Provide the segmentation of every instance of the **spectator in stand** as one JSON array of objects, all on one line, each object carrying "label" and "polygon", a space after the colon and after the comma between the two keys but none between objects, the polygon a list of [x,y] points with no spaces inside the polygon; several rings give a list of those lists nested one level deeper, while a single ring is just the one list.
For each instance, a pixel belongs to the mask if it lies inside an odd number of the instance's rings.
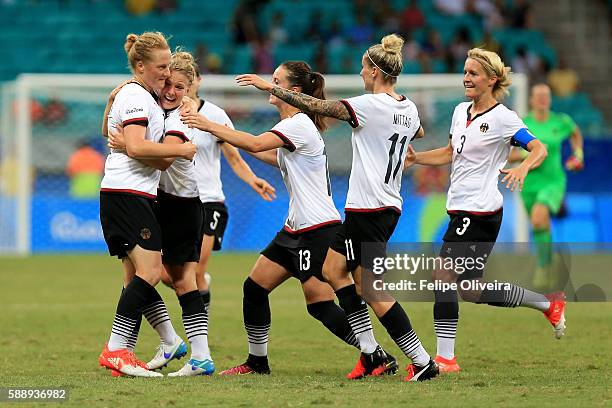
[{"label": "spectator in stand", "polygon": [[60,123],[66,120],[67,116],[67,110],[66,106],[62,103],[60,99],[56,97],[52,97],[47,103],[44,108],[43,115],[42,119],[45,124],[50,125],[55,125]]},{"label": "spectator in stand", "polygon": [[275,68],[274,59],[272,53],[270,41],[264,37],[260,37],[253,45],[253,52],[252,56],[253,60],[253,65],[255,72],[265,74],[271,74]]},{"label": "spectator in stand", "polygon": [[463,64],[466,55],[472,45],[471,38],[469,30],[465,27],[461,27],[456,33],[452,41],[449,46],[449,51],[452,63],[449,68],[453,71],[457,71],[458,64]]},{"label": "spectator in stand", "polygon": [[424,39],[421,43],[421,48],[423,52],[435,59],[439,59],[444,58],[445,53],[446,53],[444,44],[442,42],[440,35],[438,31],[429,27],[427,33]]},{"label": "spectator in stand", "polygon": [[419,7],[416,0],[411,0],[407,8],[402,12],[401,23],[401,32],[406,33],[413,30],[417,28],[423,27],[425,24],[425,17]]},{"label": "spectator in stand", "polygon": [[257,41],[259,37],[256,21],[259,9],[260,11],[269,0],[241,0],[234,12],[231,22],[234,38],[234,42],[238,44],[253,43]]},{"label": "spectator in stand", "polygon": [[66,168],[66,172],[70,179],[70,193],[72,197],[79,198],[94,198],[99,196],[100,184],[104,171],[105,159],[99,152],[94,149],[85,141],[73,152],[68,161]]},{"label": "spectator in stand", "polygon": [[372,39],[374,33],[374,29],[370,23],[363,14],[359,13],[356,17],[356,22],[347,30],[346,34],[350,43],[354,45],[360,45],[370,43]]},{"label": "spectator in stand", "polygon": [[156,4],[156,0],[125,0],[125,7],[128,12],[135,15],[141,15],[146,14],[152,11]]},{"label": "spectator in stand", "polygon": [[408,32],[404,38],[404,45],[402,51],[404,58],[404,62],[409,61],[414,62],[418,60],[421,50],[420,45],[413,37],[412,32]]},{"label": "spectator in stand", "polygon": [[529,75],[536,69],[538,56],[527,50],[525,46],[520,46],[517,50],[516,54],[511,63],[512,68],[513,72],[522,73]]},{"label": "spectator in stand", "polygon": [[313,57],[316,71],[317,71],[323,74],[327,73],[329,70],[329,63],[325,44],[319,41]]},{"label": "spectator in stand", "polygon": [[284,17],[282,12],[278,11],[273,14],[271,20],[270,27],[268,35],[271,43],[274,46],[280,44],[284,44],[288,42],[289,36],[287,31],[284,25]]},{"label": "spectator in stand", "polygon": [[455,16],[462,15],[466,13],[466,6],[467,0],[434,0],[434,5],[437,10],[442,14]]},{"label": "spectator in stand", "polygon": [[512,7],[510,8],[509,17],[509,24],[512,28],[527,29],[532,28],[531,6],[528,0],[514,0]]},{"label": "spectator in stand", "polygon": [[331,48],[339,48],[343,46],[345,41],[343,35],[343,30],[342,25],[340,21],[337,17],[334,17],[328,29],[324,33],[324,42]]},{"label": "spectator in stand", "polygon": [[400,19],[396,11],[389,2],[385,1],[386,2],[381,2],[375,3],[375,8],[373,18],[374,25],[378,30],[380,32],[396,32],[400,30]]},{"label": "spectator in stand", "polygon": [[577,91],[579,80],[577,73],[567,65],[567,62],[564,56],[559,56],[558,67],[551,70],[547,77],[547,81],[554,95],[563,98],[573,95]]},{"label": "spectator in stand", "polygon": [[309,20],[309,24],[306,32],[306,36],[309,41],[319,42],[323,40],[324,33],[324,29],[322,25],[323,19],[323,12],[319,9],[315,9],[312,13]]},{"label": "spectator in stand", "polygon": [[482,48],[486,50],[494,52],[498,54],[500,53],[501,47],[499,43],[498,43],[492,35],[490,31],[486,30],[483,34],[482,43]]},{"label": "spectator in stand", "polygon": [[177,8],[177,1],[175,0],[156,0],[156,2],[155,11],[160,14],[169,14],[175,12]]}]

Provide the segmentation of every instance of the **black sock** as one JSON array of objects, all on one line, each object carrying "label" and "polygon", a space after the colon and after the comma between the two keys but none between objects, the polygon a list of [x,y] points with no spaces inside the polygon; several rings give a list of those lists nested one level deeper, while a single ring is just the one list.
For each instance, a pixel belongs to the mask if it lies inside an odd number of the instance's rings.
[{"label": "black sock", "polygon": [[513,308],[521,305],[525,292],[524,288],[511,284],[506,284],[509,285],[509,289],[490,289],[486,288],[483,290],[479,299],[476,303],[480,304],[485,303],[492,306],[501,307]]},{"label": "black sock", "polygon": [[344,310],[337,305],[331,300],[308,304],[307,307],[309,314],[318,320],[331,332],[349,345],[359,348],[359,344],[351,328],[346,316]]},{"label": "black sock", "polygon": [[399,303],[395,302],[393,305],[379,320],[386,329],[390,336],[406,356],[412,359],[418,365],[426,365],[429,361],[429,356],[424,350],[418,337],[412,327],[409,318]]},{"label": "black sock", "polygon": [[[442,291],[434,290],[435,301],[433,309],[434,323],[434,327],[438,343],[438,355],[442,352],[449,355],[451,351],[446,351],[447,348],[454,348],[454,341],[456,334],[459,316],[459,308],[457,290],[448,290]],[[443,345],[440,343],[447,342]],[[444,351],[440,350],[444,348]]]},{"label": "black sock", "polygon": [[372,325],[368,312],[366,302],[357,294],[355,285],[353,284],[337,290],[336,295],[339,300],[340,306],[345,312],[349,323],[352,330],[355,335],[360,346],[360,350],[365,353],[371,353],[375,351],[378,346],[373,334]]},{"label": "black sock", "polygon": [[132,338],[136,332],[138,322],[141,318],[144,307],[155,295],[159,296],[154,287],[138,276],[135,276],[127,287],[123,290],[117,306],[116,313],[111,332],[111,338],[108,345],[110,350],[115,350],[128,347]]},{"label": "black sock", "polygon": [[[137,341],[142,320],[142,314],[137,320],[136,326],[134,328],[127,341],[127,349],[131,351],[134,351]],[[125,289],[125,288],[122,287],[121,293],[122,295]]]},{"label": "black sock", "polygon": [[208,313],[211,299],[211,294],[210,289],[205,291],[200,291],[201,296],[204,303],[204,305]]},{"label": "black sock", "polygon": [[187,337],[192,346],[192,357],[199,360],[205,358],[210,358],[210,354],[208,348],[208,342],[207,338],[208,332],[208,316],[201,296],[198,290],[194,290],[178,297],[179,302],[182,309],[182,319]]},{"label": "black sock", "polygon": [[271,314],[268,297],[269,291],[258,284],[249,277],[244,281],[243,290],[243,314],[245,329],[246,329],[249,343],[249,354],[256,356],[262,357],[267,355],[267,345],[269,338],[269,332],[271,321]]}]

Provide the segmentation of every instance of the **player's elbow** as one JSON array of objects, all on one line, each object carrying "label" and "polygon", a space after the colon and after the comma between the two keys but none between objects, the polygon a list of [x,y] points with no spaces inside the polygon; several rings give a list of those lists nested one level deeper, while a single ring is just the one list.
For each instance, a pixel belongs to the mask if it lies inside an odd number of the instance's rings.
[{"label": "player's elbow", "polygon": [[248,145],[246,150],[250,152],[257,153],[259,153],[268,150],[267,148],[261,141],[257,140],[252,140]]}]

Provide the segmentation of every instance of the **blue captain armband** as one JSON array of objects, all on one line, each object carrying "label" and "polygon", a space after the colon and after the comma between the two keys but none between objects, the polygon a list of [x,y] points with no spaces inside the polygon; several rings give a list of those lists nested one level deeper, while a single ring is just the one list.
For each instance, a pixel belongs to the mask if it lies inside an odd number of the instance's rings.
[{"label": "blue captain armband", "polygon": [[517,131],[514,135],[511,140],[511,144],[514,146],[519,146],[526,150],[527,150],[527,146],[529,142],[536,139],[528,130],[527,128],[522,128]]}]

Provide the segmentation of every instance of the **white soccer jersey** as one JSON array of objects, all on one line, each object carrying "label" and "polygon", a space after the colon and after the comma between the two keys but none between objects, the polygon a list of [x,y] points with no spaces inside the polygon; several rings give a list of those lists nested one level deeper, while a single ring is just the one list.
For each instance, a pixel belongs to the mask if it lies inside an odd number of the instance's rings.
[{"label": "white soccer jersey", "polygon": [[[124,126],[133,125],[141,125],[146,126],[145,139],[154,142],[159,142],[164,134],[164,113],[157,101],[157,97],[149,92],[138,83],[129,83],[118,92],[112,105],[108,118],[108,129],[115,128],[119,123]],[[155,198],[160,176],[160,171],[144,164],[137,160],[129,157],[124,151],[111,150],[105,161],[105,173],[101,183],[101,191],[111,191],[132,193]]]},{"label": "white soccer jersey", "polygon": [[[196,176],[200,199],[203,203],[210,202],[224,202],[225,198],[222,187],[220,171],[221,167],[220,158],[221,151],[220,144],[224,143],[211,134],[197,129],[191,129],[193,136],[193,141],[197,147],[197,152],[194,160],[195,164]],[[199,113],[203,115],[208,119],[234,129],[233,124],[225,111],[221,108],[208,101],[200,100],[200,106]]]},{"label": "white soccer jersey", "polygon": [[[159,188],[163,191],[174,196],[187,198],[194,197],[198,197],[198,189],[196,181],[196,173],[194,164],[192,161],[182,158],[176,158],[170,167],[161,173]],[[165,126],[165,137],[174,136],[183,140],[183,142],[191,141],[193,133],[180,119],[180,109],[176,108],[166,113]]]},{"label": "white soccer jersey", "polygon": [[277,159],[283,180],[288,191],[290,201],[288,213],[284,229],[289,232],[300,233],[325,225],[340,222],[340,216],[333,203],[327,165],[327,157],[325,151],[325,146],[320,134],[313,122],[306,114],[299,112],[291,117],[284,119],[274,126],[271,131],[282,139],[286,145],[278,150]]},{"label": "white soccer jersey", "polygon": [[400,192],[403,166],[408,147],[421,125],[416,105],[404,96],[400,102],[390,95],[385,93],[367,94],[343,100],[351,115],[353,158],[345,211],[368,212],[391,208],[401,213],[402,199]]},{"label": "white soccer jersey", "polygon": [[527,131],[527,127],[514,111],[499,103],[490,109],[471,118],[469,114],[471,102],[464,102],[457,106],[453,114],[450,132],[452,150],[452,164],[451,179],[447,199],[447,208],[448,212],[457,211],[465,211],[484,215],[498,211],[503,206],[503,196],[497,187],[501,169],[505,167],[511,146],[514,142],[525,146],[524,137],[533,138]]}]

